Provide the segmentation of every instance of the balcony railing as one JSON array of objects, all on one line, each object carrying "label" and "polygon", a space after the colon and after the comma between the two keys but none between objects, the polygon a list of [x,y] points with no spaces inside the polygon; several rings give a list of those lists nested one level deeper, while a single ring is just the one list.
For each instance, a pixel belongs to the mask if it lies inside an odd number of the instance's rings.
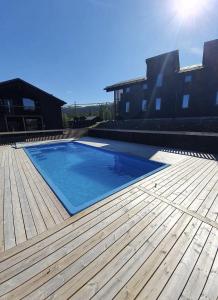
[{"label": "balcony railing", "polygon": [[30,106],[26,106],[8,105],[0,105],[0,112],[1,114],[10,115],[39,115],[41,112],[40,106],[36,106],[34,107]]}]

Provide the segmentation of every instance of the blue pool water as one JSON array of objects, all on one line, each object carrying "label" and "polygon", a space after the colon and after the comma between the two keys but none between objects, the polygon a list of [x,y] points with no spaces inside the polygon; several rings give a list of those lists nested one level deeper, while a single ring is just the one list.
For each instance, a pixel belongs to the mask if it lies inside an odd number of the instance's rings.
[{"label": "blue pool water", "polygon": [[76,142],[68,142],[64,143],[55,143],[26,147],[25,150],[35,166],[56,194],[71,215],[87,207],[142,178],[167,166],[166,165],[156,162],[137,157],[115,152],[108,151],[94,147],[89,146]]}]

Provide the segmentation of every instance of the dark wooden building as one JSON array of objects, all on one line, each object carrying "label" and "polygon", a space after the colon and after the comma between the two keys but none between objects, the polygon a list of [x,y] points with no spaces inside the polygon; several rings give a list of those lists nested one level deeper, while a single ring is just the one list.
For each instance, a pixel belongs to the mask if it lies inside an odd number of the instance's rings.
[{"label": "dark wooden building", "polygon": [[62,129],[62,121],[61,108],[65,103],[65,102],[42,90],[21,79],[17,78],[8,81],[0,82],[0,132],[22,131],[42,130]]},{"label": "dark wooden building", "polygon": [[146,77],[137,78],[132,80],[125,81],[108,86],[104,89],[108,92],[114,92],[115,112],[117,119],[143,119],[166,118],[207,117],[211,117],[218,116],[218,39],[204,43],[204,48],[202,64],[180,68],[179,54],[178,50],[163,54],[146,60],[147,68],[147,73]]}]

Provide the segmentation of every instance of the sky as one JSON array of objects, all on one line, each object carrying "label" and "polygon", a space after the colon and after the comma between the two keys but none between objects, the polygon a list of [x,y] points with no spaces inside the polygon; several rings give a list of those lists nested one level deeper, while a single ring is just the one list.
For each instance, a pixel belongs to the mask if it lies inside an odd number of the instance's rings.
[{"label": "sky", "polygon": [[107,93],[103,90],[105,86],[124,80],[146,75],[146,68],[145,59],[156,55],[176,49],[180,49],[180,65],[184,66],[201,63],[204,41],[218,39],[218,0],[188,0],[191,5],[191,14],[187,16],[183,6],[184,0],[18,0],[0,0],[0,81],[19,77],[43,89],[68,103],[91,103],[113,101],[113,93]]}]

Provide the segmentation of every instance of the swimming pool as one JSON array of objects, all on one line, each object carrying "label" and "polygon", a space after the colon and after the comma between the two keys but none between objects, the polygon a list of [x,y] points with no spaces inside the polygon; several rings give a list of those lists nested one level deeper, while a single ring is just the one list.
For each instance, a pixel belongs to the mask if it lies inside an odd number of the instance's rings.
[{"label": "swimming pool", "polygon": [[70,214],[74,214],[84,209],[110,195],[145,177],[166,167],[168,165],[117,152],[109,151],[86,145],[76,142],[62,142],[26,147],[25,150],[30,159],[58,197]]}]

